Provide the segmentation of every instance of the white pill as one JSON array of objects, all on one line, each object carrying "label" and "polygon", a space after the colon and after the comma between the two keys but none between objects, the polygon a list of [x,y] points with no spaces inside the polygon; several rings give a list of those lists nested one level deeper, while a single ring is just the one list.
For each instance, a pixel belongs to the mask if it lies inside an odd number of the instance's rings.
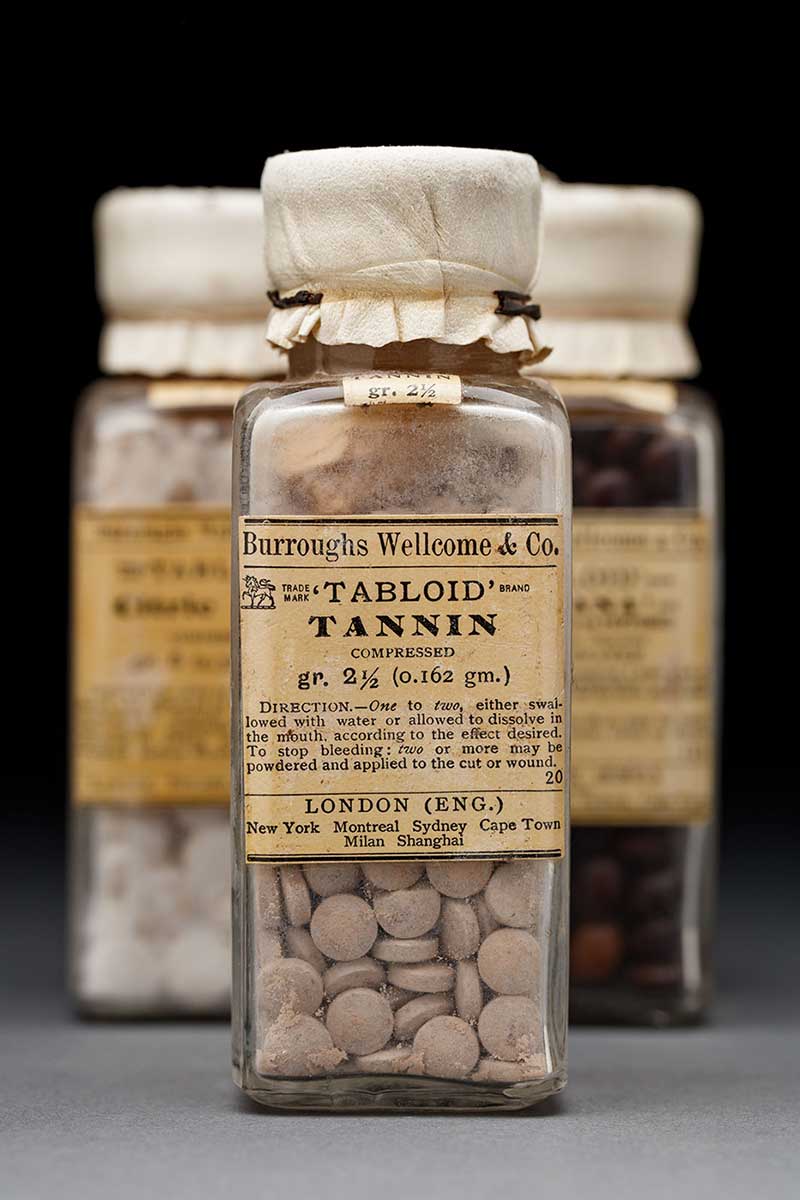
[{"label": "white pill", "polygon": [[305,878],[313,891],[319,896],[324,898],[340,893],[354,891],[360,882],[360,869],[357,863],[332,863],[330,864],[309,864],[304,867]]},{"label": "white pill", "polygon": [[420,879],[424,871],[424,864],[419,862],[364,862],[361,867],[367,880],[376,887],[383,890],[391,891],[410,887]]},{"label": "white pill", "polygon": [[437,1016],[423,1025],[416,1035],[413,1043],[415,1053],[421,1056],[424,1073],[444,1078],[460,1078],[468,1074],[476,1067],[480,1054],[479,1043],[474,1031],[466,1022],[455,1016]]},{"label": "white pill", "polygon": [[282,958],[267,962],[261,970],[257,980],[256,998],[261,1021],[267,1024],[276,1020],[281,1012],[312,1014],[319,1010],[323,997],[323,982],[319,974],[304,960],[293,958]]},{"label": "white pill", "polygon": [[458,1016],[472,1024],[477,1021],[483,1006],[483,991],[477,965],[473,960],[457,962],[454,994],[456,1011]]},{"label": "white pill", "polygon": [[186,906],[184,889],[185,877],[178,867],[171,865],[147,865],[141,864],[131,883],[127,898],[135,928],[142,937],[158,940],[171,937],[179,933],[182,914]]},{"label": "white pill", "polygon": [[281,888],[288,923],[293,926],[302,926],[307,925],[311,918],[311,898],[307,883],[300,867],[296,866],[285,866],[280,868]]},{"label": "white pill", "polygon": [[478,1032],[481,1042],[490,1055],[505,1061],[522,1062],[542,1052],[540,1012],[533,1001],[523,996],[498,996],[483,1007],[478,1023]]},{"label": "white pill", "polygon": [[397,938],[416,938],[429,931],[436,923],[440,915],[441,899],[439,893],[429,886],[423,884],[410,889],[403,889],[383,893],[375,898],[374,903],[375,914],[380,925],[387,933]]},{"label": "white pill", "polygon": [[329,958],[345,961],[361,958],[369,952],[377,935],[377,921],[371,907],[361,898],[352,894],[341,894],[322,900],[314,912],[310,927],[311,935],[318,949]]},{"label": "white pill", "polygon": [[472,861],[432,862],[427,865],[427,875],[432,885],[441,893],[449,897],[462,899],[473,895],[482,890],[491,876],[495,864],[491,861],[476,860]]},{"label": "white pill", "polygon": [[475,954],[480,943],[480,931],[476,914],[468,900],[458,900],[447,898],[442,905],[440,936],[441,953],[445,956],[454,959],[466,959]]},{"label": "white pill", "polygon": [[228,829],[224,826],[209,825],[200,828],[187,839],[182,853],[182,865],[185,875],[185,886],[191,902],[195,908],[202,910],[210,894],[230,894],[230,837]]},{"label": "white pill", "polygon": [[371,951],[373,957],[385,962],[412,963],[426,961],[436,957],[438,953],[438,941],[437,937],[423,938],[382,938],[378,937]]},{"label": "white pill", "polygon": [[493,915],[501,924],[516,927],[530,927],[534,922],[536,903],[536,868],[530,864],[522,862],[509,862],[498,867],[487,886],[485,895],[488,906]]},{"label": "white pill", "polygon": [[418,995],[395,1012],[395,1037],[402,1042],[409,1041],[423,1025],[433,1017],[453,1013],[453,999],[450,993],[441,993]]},{"label": "white pill", "polygon": [[397,987],[418,993],[449,991],[453,987],[455,976],[453,968],[447,964],[437,963],[421,963],[408,965],[391,965],[388,971],[388,981]]},{"label": "white pill", "polygon": [[547,1073],[545,1060],[543,1055],[535,1055],[524,1062],[508,1062],[490,1058],[482,1058],[472,1076],[476,1081],[509,1083],[525,1081],[544,1077]]},{"label": "white pill", "polygon": [[318,973],[323,974],[327,969],[327,962],[315,945],[307,928],[290,926],[285,931],[286,943],[289,956],[301,959],[309,963]]},{"label": "white pill", "polygon": [[249,870],[251,882],[255,892],[255,905],[258,925],[262,928],[275,930],[280,929],[283,923],[283,915],[279,875],[277,869],[267,864],[254,864]]},{"label": "white pill", "polygon": [[343,1052],[335,1048],[330,1034],[321,1021],[307,1014],[284,1014],[270,1026],[256,1060],[256,1069],[260,1074],[286,1076],[311,1076],[325,1074],[333,1070],[345,1057]]},{"label": "white pill", "polygon": [[330,999],[349,989],[356,988],[380,988],[385,982],[385,969],[371,957],[365,957],[356,960],[336,963],[326,971],[323,980],[325,993]]},{"label": "white pill", "polygon": [[348,1054],[367,1055],[383,1048],[392,1035],[394,1016],[388,1003],[380,993],[367,988],[355,988],[346,991],[335,997],[327,1008],[326,1025],[335,1045]]},{"label": "white pill", "polygon": [[164,952],[164,981],[167,994],[187,1010],[200,1012],[225,1011],[230,1003],[231,960],[229,951],[223,939],[207,927],[188,927],[169,943]]},{"label": "white pill", "polygon": [[507,995],[531,995],[536,989],[539,976],[539,947],[534,937],[526,931],[518,928],[501,928],[492,933],[482,944],[478,953],[478,968],[483,981],[496,992]]},{"label": "white pill", "polygon": [[82,960],[80,990],[82,998],[96,1004],[111,1003],[136,1010],[141,1005],[151,1005],[161,994],[163,977],[161,955],[148,943],[134,937],[124,940],[100,937],[87,950]]}]

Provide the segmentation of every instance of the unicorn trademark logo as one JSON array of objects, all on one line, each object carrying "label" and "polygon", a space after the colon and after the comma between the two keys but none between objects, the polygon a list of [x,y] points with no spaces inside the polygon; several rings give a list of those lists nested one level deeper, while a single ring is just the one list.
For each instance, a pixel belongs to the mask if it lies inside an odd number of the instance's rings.
[{"label": "unicorn trademark logo", "polygon": [[241,594],[242,608],[269,610],[276,607],[274,594],[276,589],[274,584],[268,579],[262,579],[252,575],[245,575],[245,589]]}]

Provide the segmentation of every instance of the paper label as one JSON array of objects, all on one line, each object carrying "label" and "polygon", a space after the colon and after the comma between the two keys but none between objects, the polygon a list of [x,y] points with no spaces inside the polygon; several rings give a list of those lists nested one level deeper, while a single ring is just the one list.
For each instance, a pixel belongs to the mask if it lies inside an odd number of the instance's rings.
[{"label": "paper label", "polygon": [[571,813],[573,824],[680,824],[709,821],[713,803],[713,730],[714,559],[710,522],[689,510],[582,510],[575,511],[573,532],[574,611],[573,634],[574,676],[573,705]]},{"label": "paper label", "polygon": [[73,531],[73,714],[72,747],[73,801],[78,804],[227,804],[230,786],[229,732],[230,516],[228,509],[185,506],[145,509],[113,510],[82,506],[75,513]]},{"label": "paper label", "polygon": [[147,402],[151,408],[160,409],[205,408],[233,408],[244,391],[252,385],[252,381],[223,379],[219,380],[183,379],[176,380],[152,381],[147,386]]},{"label": "paper label", "polygon": [[564,854],[567,733],[562,517],[558,516],[241,517],[239,527],[242,756],[247,861],[284,862],[360,859],[510,857],[559,858]]},{"label": "paper label", "polygon": [[344,403],[348,406],[362,406],[380,404],[439,404],[458,405],[462,398],[462,386],[460,377],[456,375],[433,373],[374,372],[343,377]]},{"label": "paper label", "polygon": [[582,401],[589,402],[593,400],[610,401],[635,410],[665,415],[675,411],[678,404],[678,388],[674,383],[665,381],[566,378],[553,380],[554,385],[565,399],[578,405]]}]

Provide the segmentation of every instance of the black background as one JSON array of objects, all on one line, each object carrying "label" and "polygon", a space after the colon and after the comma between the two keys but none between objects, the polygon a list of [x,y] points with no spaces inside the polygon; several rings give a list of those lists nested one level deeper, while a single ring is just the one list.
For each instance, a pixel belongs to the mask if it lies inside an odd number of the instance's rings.
[{"label": "black background", "polygon": [[20,161],[5,231],[7,257],[21,249],[24,268],[5,296],[14,311],[5,347],[9,386],[4,405],[4,550],[3,621],[5,825],[8,851],[35,831],[59,861],[65,802],[67,544],[70,428],[77,395],[95,375],[100,315],[94,298],[91,219],[96,198],[115,185],[257,185],[265,156],[280,151],[342,144],[415,143],[495,146],[529,152],[565,180],[676,185],[694,191],[705,209],[705,236],[692,326],[705,367],[700,382],[718,401],[725,437],[727,589],[723,808],[725,835],[763,845],[795,824],[796,753],[795,700],[797,402],[793,350],[798,334],[782,327],[777,272],[788,271],[789,219],[771,96],[755,72],[761,50],[753,33],[746,47],[725,39],[707,43],[642,28],[636,46],[627,40],[595,47],[585,25],[553,40],[526,15],[498,9],[499,38],[457,26],[443,42],[428,24],[407,29],[405,44],[356,40],[374,31],[366,16],[360,29],[352,17],[312,54],[305,29],[276,22],[238,30],[200,18],[128,25],[122,17],[48,24],[45,58],[37,48],[24,97],[36,99],[19,137]]}]

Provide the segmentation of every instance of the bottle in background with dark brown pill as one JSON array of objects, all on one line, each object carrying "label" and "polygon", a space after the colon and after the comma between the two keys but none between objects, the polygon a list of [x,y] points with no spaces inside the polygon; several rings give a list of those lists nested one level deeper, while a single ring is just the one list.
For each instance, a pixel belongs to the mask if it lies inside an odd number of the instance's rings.
[{"label": "bottle in background with dark brown pill", "polygon": [[234,431],[235,611],[233,650],[234,1078],[249,1096],[269,1106],[320,1109],[509,1109],[527,1106],[558,1092],[566,1080],[567,952],[566,812],[569,752],[570,433],[563,405],[550,384],[521,378],[520,367],[542,353],[528,297],[538,269],[540,182],[535,160],[517,153],[432,147],[383,147],[287,154],[268,160],[263,179],[272,310],[267,331],[270,342],[289,351],[289,378],[282,384],[249,389],[237,406]]},{"label": "bottle in background with dark brown pill", "polygon": [[574,520],[574,708],[572,777],[571,1017],[579,1021],[610,1021],[664,1025],[697,1021],[707,1009],[711,984],[710,956],[715,887],[718,690],[720,671],[720,444],[714,411],[706,395],[684,382],[697,374],[699,364],[686,322],[694,291],[702,216],[696,198],[679,190],[572,185],[549,181],[544,188],[545,256],[536,298],[543,305],[542,332],[554,350],[545,367],[566,399],[573,428]]},{"label": "bottle in background with dark brown pill", "polygon": [[71,988],[81,1013],[101,1017],[220,1016],[229,1012],[230,975],[229,706],[230,446],[232,405],[252,379],[285,372],[283,357],[263,346],[264,282],[259,253],[263,236],[259,193],[253,189],[118,189],[102,198],[95,213],[98,290],[105,317],[99,356],[105,377],[86,390],[77,413],[73,466],[71,769]]}]

